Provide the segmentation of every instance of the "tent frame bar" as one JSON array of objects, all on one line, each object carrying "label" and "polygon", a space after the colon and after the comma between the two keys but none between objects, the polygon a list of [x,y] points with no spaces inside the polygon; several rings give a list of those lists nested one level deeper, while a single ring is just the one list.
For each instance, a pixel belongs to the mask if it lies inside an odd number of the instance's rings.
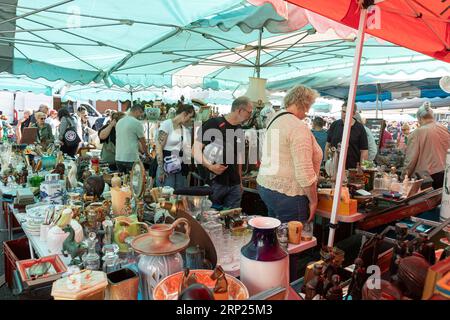
[{"label": "tent frame bar", "polygon": [[337,223],[338,208],[341,201],[341,197],[342,185],[345,172],[346,162],[351,128],[351,124],[353,117],[353,112],[355,108],[355,101],[360,67],[365,34],[365,29],[367,21],[367,9],[361,8],[356,48],[353,68],[348,97],[343,133],[339,158],[337,175],[335,184],[330,222],[330,229],[328,241],[328,247],[333,247]]}]

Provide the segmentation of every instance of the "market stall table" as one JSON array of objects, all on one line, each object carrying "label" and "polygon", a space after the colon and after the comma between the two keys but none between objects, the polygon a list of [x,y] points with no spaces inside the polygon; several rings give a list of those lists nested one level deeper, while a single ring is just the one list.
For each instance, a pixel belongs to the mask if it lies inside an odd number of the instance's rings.
[{"label": "market stall table", "polygon": [[[48,248],[47,243],[43,241],[41,241],[39,236],[30,234],[24,227],[23,230],[29,241],[31,258],[35,259],[33,250],[33,248],[40,259],[45,256],[52,255]],[[27,217],[25,213],[21,212],[17,209],[15,209],[12,203],[8,204],[8,208],[13,214],[21,226],[25,222]],[[71,258],[70,256],[66,257],[60,253],[60,256],[61,260],[67,265],[69,265]]]}]

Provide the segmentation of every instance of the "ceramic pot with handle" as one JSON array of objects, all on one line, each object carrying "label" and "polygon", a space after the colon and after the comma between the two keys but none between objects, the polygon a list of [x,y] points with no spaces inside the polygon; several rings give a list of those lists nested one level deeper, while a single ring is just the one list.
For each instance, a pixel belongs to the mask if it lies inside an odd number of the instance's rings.
[{"label": "ceramic pot with handle", "polygon": [[149,231],[147,224],[142,222],[139,222],[135,216],[120,216],[115,218],[114,231],[114,241],[119,247],[119,252],[124,253],[128,253],[128,244],[126,244],[125,239],[128,237],[135,237],[141,234],[143,229],[145,233]]},{"label": "ceramic pot with handle", "polygon": [[[149,300],[153,299],[153,291],[157,284],[164,278],[183,269],[183,258],[179,252],[185,249],[189,245],[190,239],[190,226],[188,220],[184,218],[180,218],[171,224],[155,224],[149,227],[148,233],[139,236],[134,239],[131,244],[136,253],[140,253],[138,265],[141,281],[141,286],[144,299]],[[176,227],[183,225],[185,230],[184,233],[176,231]]]}]

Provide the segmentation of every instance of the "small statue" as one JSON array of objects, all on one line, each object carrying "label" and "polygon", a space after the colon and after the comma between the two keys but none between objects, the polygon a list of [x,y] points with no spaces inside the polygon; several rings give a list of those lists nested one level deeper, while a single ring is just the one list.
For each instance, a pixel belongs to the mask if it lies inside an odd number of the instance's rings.
[{"label": "small statue", "polygon": [[125,203],[123,211],[123,215],[128,216],[132,215],[131,199],[128,197],[126,198],[125,199]]},{"label": "small statue", "polygon": [[351,281],[348,290],[348,295],[351,295],[353,301],[354,300],[361,300],[362,298],[362,288],[364,285],[366,281],[367,276],[365,267],[364,266],[364,261],[360,258],[356,258],[354,262],[355,264],[355,268],[352,274]]},{"label": "small statue", "polygon": [[59,174],[60,178],[58,179],[63,180],[64,180],[65,168],[65,167],[64,163],[58,163],[55,168],[51,173],[55,174]]},{"label": "small statue", "polygon": [[185,268],[183,274],[182,279],[180,283],[179,291],[179,295],[187,288],[192,285],[196,283],[198,283],[197,280],[195,273],[190,274],[190,270],[189,268]]},{"label": "small statue", "polygon": [[98,200],[101,196],[104,190],[105,184],[103,177],[104,176],[90,176],[85,179],[83,183],[86,195],[95,197],[93,198]]},{"label": "small statue", "polygon": [[137,202],[136,210],[136,214],[139,222],[143,222],[144,220],[144,202],[142,201],[138,201],[140,202]]},{"label": "small statue", "polygon": [[69,236],[64,240],[62,250],[63,255],[66,257],[70,254],[71,258],[71,261],[69,265],[76,265],[78,266],[82,264],[82,260],[81,258],[85,252],[86,248],[82,243],[77,243],[75,240],[75,233],[73,229],[70,224],[67,224],[63,229],[63,231],[68,232],[69,232]]},{"label": "small statue", "polygon": [[323,296],[324,292],[324,286],[323,269],[323,265],[319,264],[314,264],[313,273],[314,273],[314,277],[306,284],[305,291],[305,300],[312,300],[316,295],[320,295],[320,299]]},{"label": "small statue", "polygon": [[78,183],[77,176],[77,166],[75,162],[73,160],[69,166],[69,168],[67,178],[67,183],[69,187],[68,189],[72,189],[76,188]]},{"label": "small statue", "polygon": [[418,244],[415,251],[421,254],[430,265],[434,265],[436,262],[435,244],[431,241],[426,233],[420,233],[419,235],[419,239]]},{"label": "small statue", "polygon": [[334,252],[332,247],[327,247],[323,252],[325,253],[323,257],[324,263],[324,274],[323,272],[324,280],[324,292],[328,291],[332,285],[332,276],[336,274],[339,274],[339,265],[336,260],[336,256]]},{"label": "small statue", "polygon": [[210,277],[212,280],[216,280],[216,283],[213,291],[214,293],[215,300],[228,300],[228,283],[224,271],[220,265],[217,265]]},{"label": "small statue", "polygon": [[343,298],[343,291],[340,285],[341,280],[339,275],[335,274],[331,276],[331,283],[332,285],[328,290],[326,294],[326,300],[342,300]]}]

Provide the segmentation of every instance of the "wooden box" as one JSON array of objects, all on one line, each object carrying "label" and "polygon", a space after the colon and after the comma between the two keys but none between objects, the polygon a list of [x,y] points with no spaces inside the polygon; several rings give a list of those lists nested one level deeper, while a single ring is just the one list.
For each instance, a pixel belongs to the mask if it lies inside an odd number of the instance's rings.
[{"label": "wooden box", "polygon": [[[33,287],[41,284],[46,283],[52,282],[62,277],[62,276],[67,270],[66,266],[63,262],[58,255],[51,255],[37,259],[31,259],[18,261],[16,262],[17,268],[21,278],[21,281],[29,287]],[[35,279],[31,279],[27,274],[26,270],[32,266],[40,263],[44,263],[46,262],[50,262],[56,272],[55,274],[39,277]]]},{"label": "wooden box", "polygon": [[433,296],[437,282],[447,274],[449,274],[450,270],[450,257],[438,262],[432,266],[428,268],[427,276],[425,282],[422,298],[426,300],[431,298]]}]

